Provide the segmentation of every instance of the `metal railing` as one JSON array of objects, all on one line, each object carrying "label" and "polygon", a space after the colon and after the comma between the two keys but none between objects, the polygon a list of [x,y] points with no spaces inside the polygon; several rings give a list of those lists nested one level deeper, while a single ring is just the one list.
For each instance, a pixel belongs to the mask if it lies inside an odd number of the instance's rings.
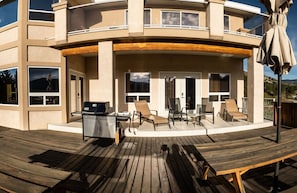
[{"label": "metal railing", "polygon": [[[264,119],[273,121],[274,117],[274,106],[275,98],[264,98]],[[242,112],[247,114],[248,112],[248,106],[247,101],[248,103],[248,99],[249,98],[246,97],[242,98]]]},{"label": "metal railing", "polygon": [[254,38],[261,39],[262,37],[262,36],[251,33],[241,32],[228,30],[224,30],[224,33],[228,34],[241,36],[245,37]]}]

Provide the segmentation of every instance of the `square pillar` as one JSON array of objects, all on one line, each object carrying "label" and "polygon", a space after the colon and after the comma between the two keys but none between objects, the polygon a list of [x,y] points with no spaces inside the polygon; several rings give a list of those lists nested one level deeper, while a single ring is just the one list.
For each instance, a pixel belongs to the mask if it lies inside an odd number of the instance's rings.
[{"label": "square pillar", "polygon": [[143,35],[144,29],[144,0],[129,0],[128,3],[128,28],[130,36],[136,36]]},{"label": "square pillar", "polygon": [[98,90],[98,96],[96,96],[96,99],[100,101],[109,101],[111,107],[114,107],[114,80],[113,49],[113,42],[111,41],[108,41],[104,42],[99,42],[98,59],[98,81],[96,86],[94,89]]},{"label": "square pillar", "polygon": [[248,82],[247,86],[248,104],[248,120],[253,123],[260,123],[264,122],[264,69],[263,65],[257,62],[256,59],[258,48],[254,48],[253,50],[253,54],[248,60],[248,78],[247,76]]},{"label": "square pillar", "polygon": [[67,32],[68,34],[67,27],[67,12],[68,2],[66,1],[60,1],[60,3],[56,3],[52,5],[55,16],[55,41],[58,42],[66,42],[67,40]]},{"label": "square pillar", "polygon": [[215,39],[223,39],[224,33],[224,6],[225,0],[208,0],[208,3],[206,11],[207,11],[207,25],[209,28],[209,34],[210,38]]}]

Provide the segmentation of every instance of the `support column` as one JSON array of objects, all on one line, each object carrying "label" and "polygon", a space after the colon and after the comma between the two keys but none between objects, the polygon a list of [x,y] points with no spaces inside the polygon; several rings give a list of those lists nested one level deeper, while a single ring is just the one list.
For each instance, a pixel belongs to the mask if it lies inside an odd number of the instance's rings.
[{"label": "support column", "polygon": [[128,3],[128,28],[130,36],[138,36],[143,34],[144,30],[143,31],[144,25],[144,0],[129,0]]},{"label": "support column", "polygon": [[253,54],[248,60],[248,78],[247,76],[248,82],[247,86],[248,104],[248,120],[253,123],[260,123],[264,121],[264,69],[263,65],[257,62],[256,59],[258,48],[254,48],[253,50]]},{"label": "support column", "polygon": [[114,107],[114,78],[113,57],[113,42],[111,41],[107,41],[105,42],[99,42],[98,61],[98,84],[97,84],[95,89],[99,90],[98,91],[99,96],[95,97],[100,101],[109,101],[111,107]]},{"label": "support column", "polygon": [[55,13],[55,41],[58,42],[66,42],[67,40],[67,10],[68,2],[66,1],[60,1],[60,3],[57,3],[52,5],[54,13]]},{"label": "support column", "polygon": [[210,38],[215,39],[222,39],[224,35],[224,6],[225,0],[208,0],[207,11],[207,25],[209,28],[209,34]]}]

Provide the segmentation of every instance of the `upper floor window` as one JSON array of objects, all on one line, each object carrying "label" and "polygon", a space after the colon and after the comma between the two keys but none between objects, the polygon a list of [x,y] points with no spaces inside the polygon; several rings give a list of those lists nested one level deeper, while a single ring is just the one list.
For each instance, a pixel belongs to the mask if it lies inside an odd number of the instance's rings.
[{"label": "upper floor window", "polygon": [[150,102],[150,73],[148,72],[129,72],[131,73],[126,73],[126,103],[133,102],[137,100],[145,100],[148,102]]},{"label": "upper floor window", "polygon": [[194,13],[179,11],[162,11],[162,25],[170,26],[175,27],[175,26],[180,27],[198,27],[199,25],[199,15],[198,13]]},{"label": "upper floor window", "polygon": [[14,69],[0,70],[0,91],[1,89],[0,96],[0,104],[18,104],[18,95],[17,90],[18,92],[17,77],[17,68],[12,68]]},{"label": "upper floor window", "polygon": [[224,30],[230,30],[230,20],[228,15],[224,15]]},{"label": "upper floor window", "polygon": [[54,13],[52,8],[52,4],[56,3],[60,0],[30,0],[29,11],[29,20],[33,20],[50,21],[54,21]]},{"label": "upper floor window", "polygon": [[[150,25],[151,23],[151,10],[149,9],[144,9],[144,19],[143,17],[144,21],[144,25]],[[126,25],[128,25],[128,10],[126,10]]]},{"label": "upper floor window", "polygon": [[28,74],[29,72],[29,95],[30,105],[59,105],[60,103],[60,70],[59,68],[51,67],[29,67]]},{"label": "upper floor window", "polygon": [[2,27],[15,22],[17,21],[18,5],[18,0],[3,0],[5,1],[0,1],[0,27]]},{"label": "upper floor window", "polygon": [[224,73],[212,73],[210,74],[209,75],[209,100],[212,101],[223,101],[228,98],[230,98],[230,74]]}]

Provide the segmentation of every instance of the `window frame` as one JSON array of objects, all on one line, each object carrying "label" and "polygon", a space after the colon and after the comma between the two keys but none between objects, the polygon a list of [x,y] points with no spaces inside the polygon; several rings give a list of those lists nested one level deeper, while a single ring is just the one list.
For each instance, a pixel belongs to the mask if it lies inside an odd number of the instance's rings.
[{"label": "window frame", "polygon": [[12,68],[8,68],[0,69],[0,72],[3,72],[7,70],[14,70],[15,68],[16,72],[16,76],[17,74],[16,79],[17,77],[16,84],[16,97],[17,103],[1,103],[0,101],[0,105],[3,106],[18,106],[19,104],[19,93],[18,95],[19,91],[18,88],[19,82],[18,73],[19,75],[18,71],[18,67],[10,67]]},{"label": "window frame", "polygon": [[[28,70],[27,68],[28,74],[28,103],[30,107],[46,107],[59,106],[63,105],[61,103],[61,67],[49,66],[28,66]],[[56,69],[58,70],[58,88],[59,86],[58,92],[31,92],[30,89],[30,69],[34,69]],[[31,104],[31,97],[42,97],[43,104]],[[58,97],[58,103],[56,104],[47,104],[47,97]]]},{"label": "window frame", "polygon": [[[49,11],[50,10],[36,9],[32,9],[30,8],[31,0],[29,0],[28,3],[28,21],[32,21],[47,22],[54,22],[55,18],[54,12],[53,9]],[[36,19],[30,19],[30,13],[48,14],[52,14],[53,16],[53,20]],[[57,3],[60,1],[57,0],[56,4]],[[54,4],[53,2],[51,5]]]},{"label": "window frame", "polygon": [[[231,73],[225,73],[219,72],[221,73],[215,72],[212,73],[208,73],[208,84],[209,84],[208,88],[208,92],[209,100],[213,102],[223,102],[225,101],[221,99],[225,96],[229,96],[224,98],[226,99],[231,97]],[[211,81],[210,83],[210,78],[212,74],[216,74],[221,75],[219,74],[224,74],[229,76],[229,86],[228,84],[229,91],[227,92],[222,91],[216,92],[211,92],[210,89]],[[217,96],[218,98],[218,100],[211,100],[212,97],[214,97]]]},{"label": "window frame", "polygon": [[[171,27],[175,28],[173,27],[186,28],[198,28],[200,25],[200,13],[198,12],[187,11],[181,10],[161,10],[160,13],[160,25],[167,27]],[[164,12],[173,13],[178,13],[179,15],[179,25],[164,24],[163,21],[163,14]],[[183,14],[194,14],[198,16],[197,21],[198,22],[197,25],[183,25]]]},{"label": "window frame", "polygon": [[[151,72],[125,72],[124,77],[125,81],[124,79],[124,90],[125,94],[124,98],[125,104],[132,103],[134,102],[127,100],[127,97],[136,97],[134,98],[138,101],[143,99],[140,98],[144,97],[142,98],[148,98],[150,99],[146,102],[150,103],[151,99]],[[149,76],[149,91],[147,92],[127,92],[127,74],[131,74],[129,73],[147,73]]]}]

